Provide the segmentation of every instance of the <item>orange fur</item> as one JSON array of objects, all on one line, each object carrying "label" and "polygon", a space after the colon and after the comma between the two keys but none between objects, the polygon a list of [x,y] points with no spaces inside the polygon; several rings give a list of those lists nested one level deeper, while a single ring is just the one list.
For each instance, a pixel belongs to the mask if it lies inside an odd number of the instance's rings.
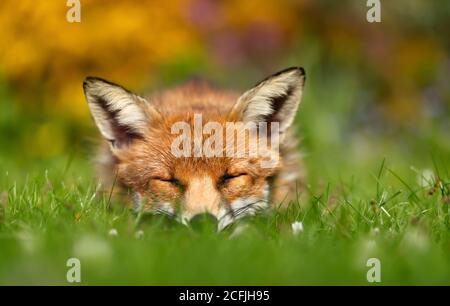
[{"label": "orange fur", "polygon": [[[202,114],[203,124],[212,121],[217,122],[224,126],[226,122],[237,122],[241,120],[239,114],[231,112],[239,96],[237,93],[214,89],[202,82],[190,82],[184,85],[161,92],[147,98],[150,102],[143,107],[148,119],[148,127],[140,138],[134,140],[125,147],[104,146],[100,153],[99,174],[104,188],[109,191],[116,177],[118,190],[131,190],[139,195],[141,207],[145,210],[152,210],[162,205],[176,212],[182,206],[183,216],[188,219],[199,213],[208,212],[219,218],[235,203],[249,203],[252,199],[266,201],[265,196],[275,205],[295,199],[297,189],[303,187],[303,171],[296,141],[290,133],[286,133],[279,152],[279,161],[270,168],[261,167],[261,157],[175,157],[171,152],[171,144],[177,136],[171,133],[172,124],[180,121],[187,122],[193,130],[194,114]],[[206,139],[202,134],[202,143]],[[252,136],[246,135],[247,140]]]}]

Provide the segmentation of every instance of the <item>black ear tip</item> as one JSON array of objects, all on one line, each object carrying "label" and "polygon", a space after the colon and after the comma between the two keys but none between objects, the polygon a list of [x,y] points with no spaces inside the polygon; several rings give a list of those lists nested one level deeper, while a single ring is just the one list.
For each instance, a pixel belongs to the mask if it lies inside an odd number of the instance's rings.
[{"label": "black ear tip", "polygon": [[96,85],[103,85],[117,87],[121,88],[126,91],[128,92],[128,90],[117,84],[102,78],[98,77],[91,76],[87,76],[84,80],[83,83],[83,87],[85,90]]},{"label": "black ear tip", "polygon": [[293,66],[280,71],[273,75],[272,77],[278,76],[287,73],[294,73],[298,75],[298,77],[301,77],[306,78],[306,73],[304,68],[302,67],[297,66]]},{"label": "black ear tip", "polygon": [[306,73],[304,68],[302,67],[297,67],[297,69],[302,76],[306,76]]},{"label": "black ear tip", "polygon": [[306,75],[305,69],[303,67],[295,66],[293,67],[287,68],[287,69],[283,71],[286,72],[295,71],[300,76],[301,76],[305,77]]},{"label": "black ear tip", "polygon": [[101,79],[96,77],[90,76],[89,76],[85,78],[83,82],[83,88],[85,89],[89,87],[95,83],[95,82],[100,81],[101,81]]},{"label": "black ear tip", "polygon": [[278,75],[287,73],[291,73],[295,74],[299,81],[302,85],[303,86],[306,80],[306,73],[304,68],[299,66],[295,66],[286,69],[276,74]]}]

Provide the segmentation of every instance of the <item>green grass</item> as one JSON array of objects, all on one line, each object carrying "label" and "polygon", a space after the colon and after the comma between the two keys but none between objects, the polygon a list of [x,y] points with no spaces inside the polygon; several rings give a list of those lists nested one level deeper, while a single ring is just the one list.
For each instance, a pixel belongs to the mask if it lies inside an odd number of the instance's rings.
[{"label": "green grass", "polygon": [[[373,257],[381,260],[382,284],[448,284],[450,280],[450,248],[449,181],[448,170],[437,159],[434,171],[441,179],[430,182],[431,186],[418,186],[416,173],[410,169],[412,175],[402,176],[385,160],[381,160],[377,167],[363,172],[363,177],[342,174],[337,183],[309,185],[308,200],[301,200],[284,211],[273,211],[244,221],[246,230],[238,235],[232,235],[233,229],[219,234],[206,230],[194,230],[158,217],[146,216],[138,219],[135,214],[117,205],[109,206],[109,196],[95,196],[95,185],[88,162],[76,158],[67,170],[67,162],[61,157],[30,170],[35,174],[7,173],[6,163],[2,163],[0,219],[0,284],[66,284],[66,260],[74,256],[81,260],[82,284],[170,284],[229,285],[366,284],[367,260]],[[303,221],[304,231],[294,236],[289,225],[295,221]],[[117,230],[117,237],[110,234],[111,229]]]}]

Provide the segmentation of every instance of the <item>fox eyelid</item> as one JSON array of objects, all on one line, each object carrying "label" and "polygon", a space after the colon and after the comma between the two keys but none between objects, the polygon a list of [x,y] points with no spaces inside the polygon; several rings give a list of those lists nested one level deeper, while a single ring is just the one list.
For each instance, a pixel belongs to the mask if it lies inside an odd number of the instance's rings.
[{"label": "fox eyelid", "polygon": [[183,185],[178,179],[174,178],[170,178],[170,179],[158,177],[153,177],[152,179],[161,181],[170,183],[180,188],[183,188]]},{"label": "fox eyelid", "polygon": [[220,176],[219,183],[219,184],[223,184],[229,180],[242,176],[247,175],[247,173],[239,173],[235,175],[226,174],[221,177]]}]

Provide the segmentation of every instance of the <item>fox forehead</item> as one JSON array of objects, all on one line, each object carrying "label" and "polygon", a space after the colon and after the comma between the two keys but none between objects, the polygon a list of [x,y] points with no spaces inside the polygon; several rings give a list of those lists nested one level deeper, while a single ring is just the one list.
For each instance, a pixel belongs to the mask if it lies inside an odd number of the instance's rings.
[{"label": "fox forehead", "polygon": [[194,113],[201,113],[205,116],[214,116],[216,120],[226,116],[237,99],[239,95],[233,91],[221,90],[214,88],[207,83],[202,81],[190,81],[185,84],[151,95],[148,99],[169,123],[182,119],[188,120]]},{"label": "fox forehead", "polygon": [[[149,120],[148,127],[145,137],[129,146],[128,150],[117,152],[120,167],[126,168],[125,175],[132,176],[132,172],[139,173],[139,177],[145,177],[148,172],[152,176],[167,179],[175,175],[181,180],[188,180],[197,174],[202,173],[215,178],[227,171],[232,174],[244,171],[256,174],[258,169],[256,160],[220,157],[197,158],[193,157],[179,158],[171,154],[171,146],[174,139],[178,135],[171,132],[172,126],[178,122],[184,122],[190,125],[192,132],[195,128],[194,116],[202,114],[202,126],[211,121],[225,126],[228,122],[239,122],[238,118],[229,117],[231,108],[236,101],[236,94],[212,89],[203,83],[190,83],[179,87],[159,93],[148,98],[162,115],[154,117]],[[205,136],[202,134],[202,142]],[[195,141],[191,137],[191,142]]]}]

